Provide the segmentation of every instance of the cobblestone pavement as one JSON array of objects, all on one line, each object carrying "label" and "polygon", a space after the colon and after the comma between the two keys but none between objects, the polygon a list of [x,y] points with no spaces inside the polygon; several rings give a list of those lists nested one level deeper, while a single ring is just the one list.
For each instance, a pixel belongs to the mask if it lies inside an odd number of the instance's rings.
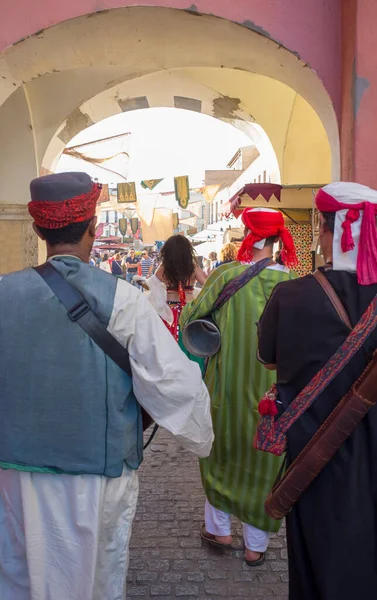
[{"label": "cobblestone pavement", "polygon": [[[200,528],[203,520],[204,497],[201,485],[198,463],[195,457],[180,448],[168,433],[159,430],[155,443],[146,451],[144,463],[140,471],[140,492],[138,508],[132,536],[128,579],[127,598],[131,600],[139,597],[168,600],[177,598],[181,600],[206,599],[218,600],[223,597],[231,600],[242,599],[287,600],[288,563],[284,530],[272,537],[266,563],[260,567],[250,568],[243,563],[243,551],[218,550],[211,548],[200,540]],[[240,523],[234,522],[234,545],[241,548],[242,544]]]}]

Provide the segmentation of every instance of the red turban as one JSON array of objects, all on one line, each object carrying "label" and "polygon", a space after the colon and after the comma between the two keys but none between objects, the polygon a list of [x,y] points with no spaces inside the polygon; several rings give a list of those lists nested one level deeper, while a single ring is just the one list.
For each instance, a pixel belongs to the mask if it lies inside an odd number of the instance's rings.
[{"label": "red turban", "polygon": [[93,183],[90,177],[84,173],[61,173],[38,178],[32,181],[30,186],[32,199],[28,206],[29,212],[37,226],[48,229],[59,229],[73,223],[77,223],[89,220],[95,216],[97,202],[101,193],[102,186],[97,183]]},{"label": "red turban", "polygon": [[289,267],[295,267],[298,262],[293,239],[289,231],[286,229],[283,216],[281,212],[270,209],[247,208],[242,212],[242,221],[250,233],[245,238],[238,253],[237,259],[241,262],[250,262],[253,258],[253,248],[256,243],[270,237],[277,237],[281,239],[283,246],[281,256],[285,265]]}]

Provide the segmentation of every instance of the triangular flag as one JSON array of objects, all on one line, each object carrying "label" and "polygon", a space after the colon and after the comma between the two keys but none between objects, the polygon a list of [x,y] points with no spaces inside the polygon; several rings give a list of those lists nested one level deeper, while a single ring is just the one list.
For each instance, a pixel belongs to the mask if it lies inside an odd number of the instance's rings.
[{"label": "triangular flag", "polygon": [[181,219],[180,222],[183,225],[187,225],[191,227],[192,227],[196,226],[197,222],[197,217],[193,216],[195,217],[184,218],[186,219]]},{"label": "triangular flag", "polygon": [[201,217],[202,215],[202,209],[203,205],[202,201],[197,201],[199,202],[193,202],[188,204],[187,210],[191,212],[193,214],[198,217]]},{"label": "triangular flag", "polygon": [[153,190],[162,180],[163,182],[163,178],[161,179],[157,179],[145,180],[141,181],[141,186],[145,189]]},{"label": "triangular flag", "polygon": [[102,184],[102,188],[100,196],[98,202],[99,203],[109,202],[110,198],[109,192],[109,188],[108,184]]},{"label": "triangular flag", "polygon": [[205,198],[208,203],[214,202],[213,201],[223,184],[221,182],[220,184],[216,184],[207,186],[204,186],[200,188],[196,188],[195,191],[202,194]]},{"label": "triangular flag", "polygon": [[187,209],[188,203],[190,198],[189,181],[188,176],[180,176],[174,178],[174,182],[176,199],[179,205],[182,209]]}]

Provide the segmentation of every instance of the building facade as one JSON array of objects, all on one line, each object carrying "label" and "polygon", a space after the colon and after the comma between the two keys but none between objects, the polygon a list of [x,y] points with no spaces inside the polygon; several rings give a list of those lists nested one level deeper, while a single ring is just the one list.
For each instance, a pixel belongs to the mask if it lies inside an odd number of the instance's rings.
[{"label": "building facade", "polygon": [[[0,10],[0,132],[2,143],[0,166],[1,187],[0,204],[0,273],[37,263],[41,257],[27,212],[29,181],[37,175],[53,171],[66,144],[83,129],[100,120],[124,111],[157,106],[170,106],[205,113],[250,133],[250,139],[261,152],[271,147],[277,159],[273,169],[284,185],[319,184],[338,179],[353,180],[377,187],[377,174],[374,163],[376,152],[377,59],[374,25],[377,19],[376,0],[241,0],[232,3],[226,0],[144,0],[142,7],[126,0],[67,0],[60,2],[45,0],[2,0]],[[259,138],[255,139],[255,124],[260,127]]]}]

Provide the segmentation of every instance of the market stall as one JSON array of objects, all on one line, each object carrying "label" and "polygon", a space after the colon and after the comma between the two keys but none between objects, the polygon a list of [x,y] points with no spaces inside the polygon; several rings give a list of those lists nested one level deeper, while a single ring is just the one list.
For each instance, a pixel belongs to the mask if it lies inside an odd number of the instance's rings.
[{"label": "market stall", "polygon": [[223,208],[223,214],[228,216],[232,214],[236,217],[240,217],[244,209],[248,207],[270,207],[281,211],[285,217],[286,225],[294,239],[299,260],[298,274],[303,275],[310,273],[316,266],[316,252],[317,242],[314,223],[314,200],[315,194],[322,184],[304,185],[292,185],[286,186],[269,183],[259,183],[257,184],[247,184],[236,193]]}]

